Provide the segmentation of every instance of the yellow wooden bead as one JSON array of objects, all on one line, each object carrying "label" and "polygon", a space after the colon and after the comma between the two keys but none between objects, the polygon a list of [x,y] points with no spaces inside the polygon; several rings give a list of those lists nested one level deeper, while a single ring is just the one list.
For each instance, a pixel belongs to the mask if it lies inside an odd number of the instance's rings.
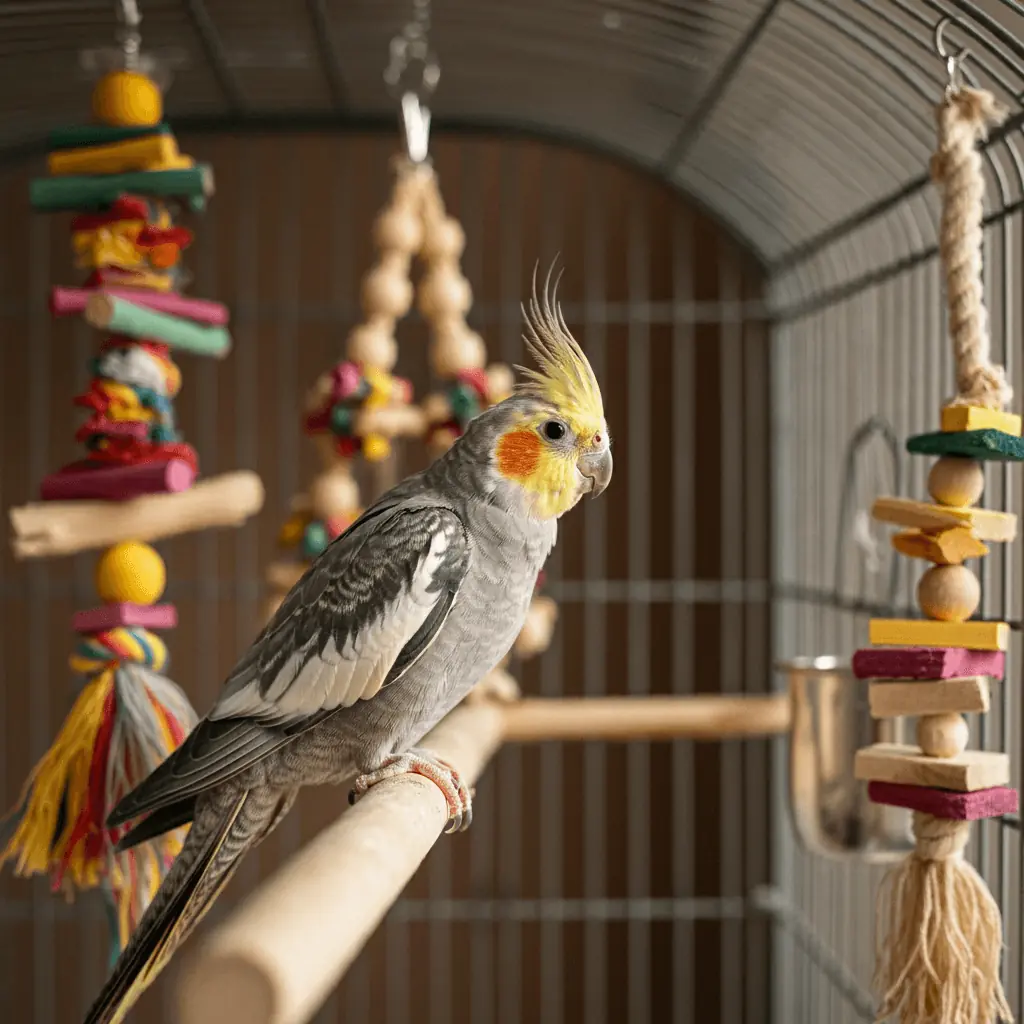
[{"label": "yellow wooden bead", "polygon": [[166,567],[158,553],[149,545],[135,541],[125,541],[115,545],[105,551],[96,566],[95,583],[98,594],[103,601],[114,603],[152,604],[157,601],[163,592],[166,584]]},{"label": "yellow wooden bead", "polygon": [[954,713],[946,713],[920,717],[917,726],[917,741],[922,751],[929,756],[945,758],[955,757],[966,749],[969,738],[969,730],[967,722],[961,715]]},{"label": "yellow wooden bead", "polygon": [[974,614],[980,602],[980,584],[974,573],[963,565],[936,565],[923,574],[917,588],[917,596],[919,607],[928,618],[945,622],[964,622]]},{"label": "yellow wooden bead", "polygon": [[102,76],[94,87],[92,95],[92,113],[96,120],[103,124],[115,126],[155,126],[161,121],[163,110],[160,90],[152,80],[139,72],[127,70],[114,70]]},{"label": "yellow wooden bead", "polygon": [[367,460],[372,462],[381,461],[385,459],[390,455],[391,447],[388,439],[381,435],[369,435],[363,439],[363,455]]},{"label": "yellow wooden bead", "polygon": [[982,495],[984,487],[984,474],[981,464],[973,459],[947,456],[941,458],[933,465],[928,478],[928,490],[935,501],[941,504],[954,507],[967,507],[975,505]]}]

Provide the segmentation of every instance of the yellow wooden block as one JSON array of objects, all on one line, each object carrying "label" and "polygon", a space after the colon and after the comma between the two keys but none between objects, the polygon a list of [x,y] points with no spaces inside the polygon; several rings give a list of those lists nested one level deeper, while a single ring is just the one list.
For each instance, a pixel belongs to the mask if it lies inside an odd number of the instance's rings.
[{"label": "yellow wooden block", "polygon": [[987,677],[978,676],[934,681],[922,681],[872,680],[869,685],[869,700],[871,717],[878,719],[948,713],[983,713],[989,711],[989,685]]},{"label": "yellow wooden block", "polygon": [[855,776],[858,780],[896,783],[946,789],[962,792],[971,792],[1009,784],[1011,767],[1006,753],[968,750],[951,758],[928,757],[918,747],[895,744],[877,744],[857,751],[855,759]]},{"label": "yellow wooden block", "polygon": [[924,620],[872,619],[869,624],[869,641],[875,646],[942,647],[1003,651],[1008,650],[1010,631],[1008,623],[984,621],[948,622]]},{"label": "yellow wooden block", "polygon": [[897,533],[891,539],[892,546],[900,553],[906,556],[922,559],[939,565],[960,564],[968,559],[983,557],[990,552],[984,543],[977,539],[968,527],[958,526],[930,533],[914,530]]},{"label": "yellow wooden block", "polygon": [[51,175],[85,175],[116,174],[135,171],[166,169],[179,166],[176,162],[181,158],[173,135],[157,134],[100,146],[54,151],[48,155],[48,167]]},{"label": "yellow wooden block", "polygon": [[987,429],[994,429],[1018,437],[1022,435],[1022,420],[1020,415],[973,406],[958,405],[944,407],[941,412],[941,431],[946,432],[960,432]]},{"label": "yellow wooden block", "polygon": [[872,507],[872,517],[877,520],[907,527],[930,531],[940,530],[950,527],[969,526],[977,538],[984,541],[1011,541],[1016,538],[1017,519],[1016,514],[977,508],[960,508],[932,504],[897,498],[878,498]]}]

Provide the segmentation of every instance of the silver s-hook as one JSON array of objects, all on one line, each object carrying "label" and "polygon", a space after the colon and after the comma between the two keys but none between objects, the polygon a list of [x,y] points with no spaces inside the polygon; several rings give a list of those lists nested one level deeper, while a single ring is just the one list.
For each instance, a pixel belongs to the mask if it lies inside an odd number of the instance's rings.
[{"label": "silver s-hook", "polygon": [[934,34],[934,47],[938,56],[945,61],[948,79],[946,90],[947,94],[954,94],[960,91],[963,85],[963,63],[970,54],[969,48],[965,47],[955,54],[951,54],[946,51],[944,39],[944,34],[952,19],[947,16],[942,18],[935,27]]}]

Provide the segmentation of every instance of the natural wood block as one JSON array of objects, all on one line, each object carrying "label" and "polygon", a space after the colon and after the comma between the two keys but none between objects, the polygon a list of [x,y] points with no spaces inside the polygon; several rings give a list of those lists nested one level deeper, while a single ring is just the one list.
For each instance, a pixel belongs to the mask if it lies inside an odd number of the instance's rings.
[{"label": "natural wood block", "polygon": [[999,752],[968,750],[952,758],[933,758],[923,754],[917,747],[897,744],[876,744],[857,751],[855,759],[855,778],[866,781],[876,781],[933,787],[961,792],[970,792],[1008,784],[1010,777],[1009,755]]},{"label": "natural wood block", "polygon": [[922,812],[946,820],[971,821],[1017,813],[1019,804],[1017,790],[1002,786],[978,790],[968,793],[959,793],[941,789],[877,781],[871,781],[868,787],[868,797],[874,803]]},{"label": "natural wood block", "polygon": [[932,531],[959,526],[970,527],[977,539],[995,541],[1012,541],[1016,535],[1017,520],[1015,514],[986,509],[972,508],[958,508],[897,498],[878,498],[872,508],[872,517],[877,520],[903,526]]},{"label": "natural wood block", "polygon": [[869,700],[871,716],[876,719],[935,714],[949,712],[968,713],[989,711],[989,685],[986,676],[971,677],[936,681],[901,682],[894,680],[872,680],[869,685]]},{"label": "natural wood block", "polygon": [[934,532],[925,532],[918,530],[905,531],[895,534],[890,542],[898,552],[906,556],[923,559],[938,565],[950,565],[959,564],[971,558],[979,558],[988,554],[989,548],[973,534],[970,528],[957,526]]},{"label": "natural wood block", "polygon": [[874,619],[869,622],[869,639],[871,644],[878,646],[926,646],[959,647],[977,650],[1007,651],[1010,633],[1008,623],[983,621],[947,622],[924,620]]},{"label": "natural wood block", "polygon": [[944,407],[941,412],[941,431],[946,432],[961,432],[988,429],[993,429],[1020,438],[1022,431],[1022,421],[1020,415],[975,406],[955,405]]},{"label": "natural wood block", "polygon": [[1003,678],[1005,663],[1005,654],[995,651],[978,651],[954,647],[911,646],[886,648],[880,647],[860,649],[853,655],[851,667],[854,675],[861,679],[938,680],[976,676]]},{"label": "natural wood block", "polygon": [[907,451],[914,454],[942,456],[958,456],[976,459],[980,461],[1024,461],[1024,440],[1001,430],[991,429],[952,432],[937,432],[910,437],[906,444]]}]

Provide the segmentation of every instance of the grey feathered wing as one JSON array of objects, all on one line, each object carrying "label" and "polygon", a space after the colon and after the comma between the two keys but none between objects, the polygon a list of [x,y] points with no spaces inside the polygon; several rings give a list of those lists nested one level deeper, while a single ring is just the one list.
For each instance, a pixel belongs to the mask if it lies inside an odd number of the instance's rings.
[{"label": "grey feathered wing", "polygon": [[291,592],[228,679],[215,706],[172,755],[114,808],[107,821],[110,828],[147,814],[152,815],[122,841],[124,848],[187,820],[197,795],[234,777],[291,741],[294,737],[359,700],[367,700],[407,671],[431,644],[450,612],[468,568],[469,544],[464,525],[453,509],[409,498],[396,504],[374,506],[326,549]]}]

